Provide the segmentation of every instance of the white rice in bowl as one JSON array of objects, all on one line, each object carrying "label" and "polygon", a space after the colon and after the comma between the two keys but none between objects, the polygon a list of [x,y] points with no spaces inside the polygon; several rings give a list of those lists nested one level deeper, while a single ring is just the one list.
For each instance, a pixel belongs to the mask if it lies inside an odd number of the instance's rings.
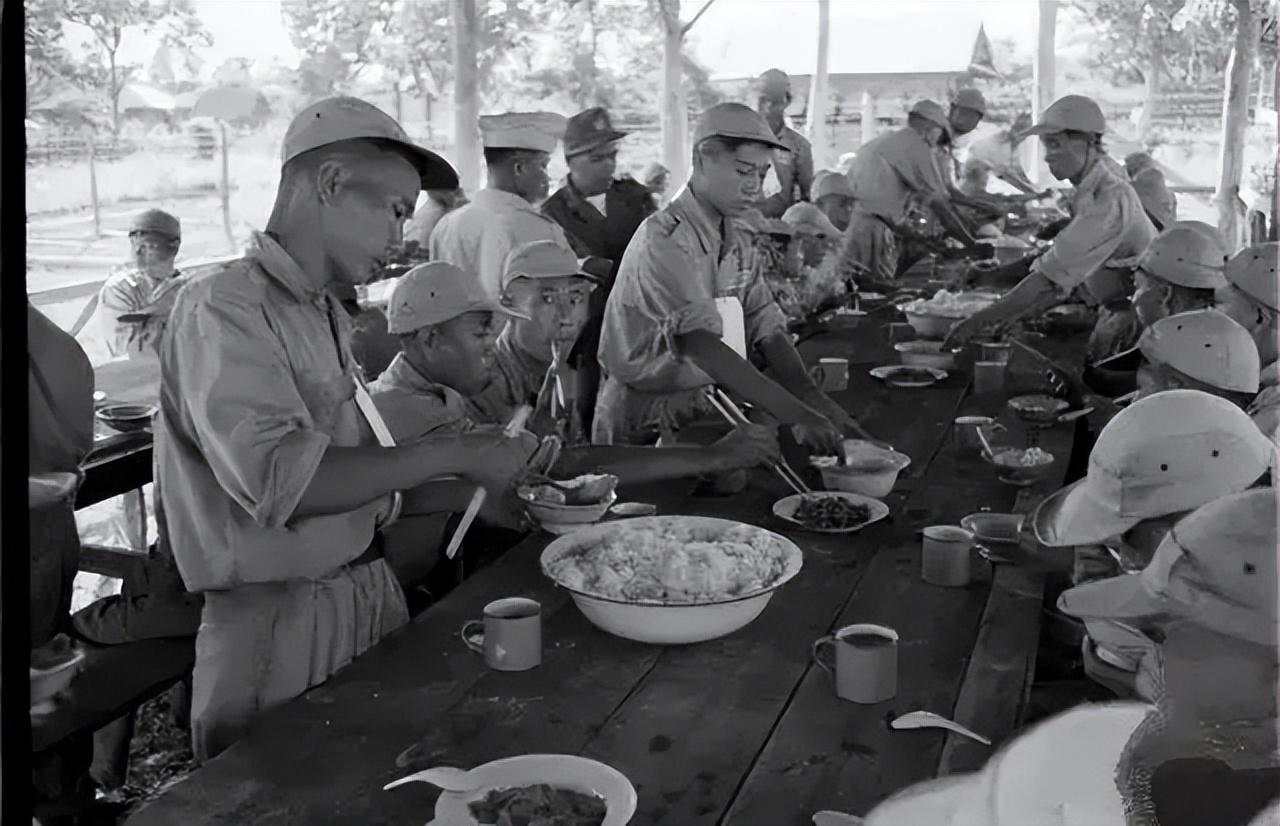
[{"label": "white rice in bowl", "polygon": [[546,572],[562,586],[590,595],[629,603],[674,604],[697,604],[737,599],[764,591],[778,583],[798,562],[781,539],[757,527],[745,525],[726,527],[674,520],[638,527],[621,526],[605,535],[602,541],[585,543],[548,562]]}]

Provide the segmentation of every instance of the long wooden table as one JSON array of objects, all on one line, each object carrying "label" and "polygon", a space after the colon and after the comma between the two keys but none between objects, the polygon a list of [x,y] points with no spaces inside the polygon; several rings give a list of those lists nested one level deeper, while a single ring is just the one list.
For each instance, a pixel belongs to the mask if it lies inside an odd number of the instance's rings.
[{"label": "long wooden table", "polygon": [[[760,474],[744,494],[728,498],[692,498],[685,483],[626,492],[626,497],[656,503],[660,513],[718,516],[761,525],[789,536],[804,552],[804,568],[749,626],[723,639],[690,646],[658,647],[618,639],[595,628],[539,570],[538,557],[550,537],[533,535],[323,685],[263,716],[248,737],[134,814],[128,824],[422,824],[430,820],[438,790],[419,783],[384,792],[382,785],[412,771],[443,763],[468,767],[514,754],[559,752],[591,756],[624,771],[639,791],[636,824],[805,825],[819,808],[864,813],[885,796],[921,779],[978,768],[992,750],[936,731],[893,731],[886,723],[897,714],[922,708],[952,717],[1000,742],[1016,731],[1034,672],[1042,593],[1041,577],[1027,569],[988,565],[974,555],[975,581],[967,588],[934,587],[919,579],[920,528],[952,523],[984,506],[996,511],[1028,507],[1037,497],[1001,485],[982,461],[954,454],[950,425],[957,414],[1002,408],[1001,400],[968,397],[966,370],[929,389],[889,389],[866,376],[868,366],[893,362],[882,324],[863,322],[857,329],[817,336],[802,347],[807,360],[838,353],[854,360],[850,390],[836,397],[866,425],[914,459],[888,498],[892,517],[850,536],[793,531],[770,515],[772,502],[789,492],[772,476]],[[837,699],[828,675],[810,662],[810,643],[833,629],[857,621],[893,626],[901,636],[897,695],[883,704],[859,705]],[[492,672],[457,638],[460,627],[493,599],[519,594],[543,604],[543,664],[525,673]],[[1071,430],[1057,426],[1039,439],[1065,465]],[[1042,495],[1061,480],[1051,476],[1035,492]]]}]

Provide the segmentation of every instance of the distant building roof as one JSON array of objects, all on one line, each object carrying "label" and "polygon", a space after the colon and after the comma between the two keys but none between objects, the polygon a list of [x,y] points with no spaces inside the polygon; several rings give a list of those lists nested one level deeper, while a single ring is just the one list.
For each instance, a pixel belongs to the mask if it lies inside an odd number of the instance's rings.
[{"label": "distant building roof", "polygon": [[119,106],[121,111],[127,111],[133,109],[151,109],[165,111],[173,111],[176,106],[175,98],[168,93],[151,85],[139,83],[129,83],[121,91],[119,99]]}]

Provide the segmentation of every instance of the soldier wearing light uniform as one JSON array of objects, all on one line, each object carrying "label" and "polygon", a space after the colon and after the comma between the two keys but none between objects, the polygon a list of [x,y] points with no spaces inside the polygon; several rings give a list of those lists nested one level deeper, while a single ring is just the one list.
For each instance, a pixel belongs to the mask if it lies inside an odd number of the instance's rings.
[{"label": "soldier wearing light uniform", "polygon": [[1075,184],[1070,221],[1056,237],[1053,248],[1029,264],[1027,258],[998,269],[990,277],[993,282],[1021,278],[1016,287],[1000,300],[953,326],[946,340],[946,346],[962,345],[987,327],[1031,316],[1062,302],[1074,290],[1084,285],[1092,301],[1102,307],[1089,347],[1089,361],[1097,361],[1131,347],[1138,334],[1129,300],[1133,285],[1128,269],[1112,262],[1116,259],[1137,258],[1149,245],[1157,234],[1122,169],[1106,155],[1101,142],[1107,126],[1100,108],[1089,98],[1069,94],[1051,104],[1029,134],[1039,135],[1046,151],[1046,161],[1055,177]]},{"label": "soldier wearing light uniform", "polygon": [[841,233],[847,229],[851,219],[854,206],[853,192],[845,175],[831,170],[824,170],[817,173],[810,194],[810,199]]},{"label": "soldier wearing light uniform", "polygon": [[951,133],[951,123],[940,105],[925,99],[912,106],[906,127],[877,136],[862,147],[854,158],[848,176],[855,203],[853,214],[841,244],[840,262],[842,269],[850,269],[873,282],[893,282],[898,271],[899,255],[897,235],[905,234],[909,206],[917,202],[927,205],[952,235],[968,247],[974,248],[979,244],[956,213],[934,152]]},{"label": "soldier wearing light uniform", "polygon": [[1036,725],[1001,748],[978,772],[922,782],[890,797],[866,815],[864,826],[899,826],[903,824],[1106,826],[1197,824],[1271,826],[1277,817],[1276,680],[1277,501],[1274,489],[1257,489],[1228,496],[1202,506],[1176,524],[1159,545],[1152,563],[1139,575],[1128,575],[1069,590],[1060,597],[1059,608],[1073,616],[1126,623],[1159,631],[1163,640],[1144,667],[1153,703],[1118,702],[1080,706]]},{"label": "soldier wearing light uniform", "polygon": [[[1144,568],[1167,531],[1185,513],[1221,497],[1245,490],[1265,475],[1272,462],[1272,447],[1237,405],[1198,390],[1169,390],[1141,399],[1118,414],[1102,431],[1090,454],[1086,477],[1050,495],[1032,514],[1031,523],[1037,542],[1048,547],[1075,547],[1075,584],[1122,573],[1115,558],[1122,560],[1124,571]],[[1102,624],[1086,627],[1091,636],[1084,645],[1086,672],[1098,682],[1126,695],[1133,692],[1133,674],[1150,641],[1125,629]],[[1103,641],[1105,662],[1097,654],[1095,641]]]},{"label": "soldier wearing light uniform", "polygon": [[778,69],[768,69],[753,84],[757,97],[757,110],[764,119],[780,147],[774,154],[773,170],[780,190],[763,199],[758,208],[765,217],[778,218],[793,204],[807,199],[814,179],[814,164],[811,145],[806,138],[785,124],[785,113],[793,98],[790,77]]},{"label": "soldier wearing light uniform", "polygon": [[431,235],[429,250],[431,260],[449,263],[478,276],[481,284],[490,295],[497,296],[504,263],[511,250],[523,244],[539,240],[550,240],[570,249],[570,243],[563,229],[536,207],[549,195],[550,180],[547,170],[550,156],[565,131],[566,119],[557,113],[534,112],[481,116],[479,122],[488,174],[488,185],[476,194],[472,202],[445,215],[436,225]]},{"label": "soldier wearing light uniform", "polygon": [[374,437],[381,420],[359,379],[350,347],[350,321],[329,291],[329,285],[362,283],[383,267],[420,189],[456,187],[456,174],[443,159],[413,144],[395,120],[364,101],[340,97],[319,101],[300,112],[285,133],[280,190],[266,232],[254,234],[245,257],[221,265],[189,284],[178,297],[160,347],[162,390],[156,426],[156,459],[161,499],[179,572],[188,590],[205,596],[193,677],[192,734],[196,758],[206,760],[237,740],[256,715],[317,685],[407,620],[403,594],[381,555],[377,531],[395,518],[399,492],[446,474],[461,475],[501,499],[537,444],[532,436],[430,439],[404,446],[380,446]]},{"label": "soldier wearing light uniform", "polygon": [[1258,393],[1260,367],[1257,348],[1247,330],[1218,310],[1207,309],[1186,312],[1164,317],[1146,329],[1135,347],[1106,361],[1108,369],[1136,373],[1138,399],[1171,389],[1195,389],[1223,397],[1245,408]]},{"label": "soldier wearing light uniform", "polygon": [[[573,406],[550,415],[557,365],[551,365],[551,340],[571,345],[585,319],[585,299],[596,280],[581,271],[572,253],[549,241],[526,244],[511,253],[504,276],[502,305],[488,298],[469,275],[449,265],[434,263],[413,269],[396,285],[389,302],[391,331],[401,336],[404,350],[371,389],[396,438],[413,439],[444,429],[464,431],[505,425],[517,408],[536,398],[530,429],[541,436],[564,435]],[[614,474],[625,485],[753,466],[777,457],[776,435],[767,428],[755,426],[744,431],[736,431],[710,447],[649,448],[568,443],[555,467],[558,477],[590,472]],[[437,498],[437,508],[463,509],[467,501]],[[494,319],[507,320],[495,344]]]},{"label": "soldier wearing light uniform", "polygon": [[[108,276],[93,301],[98,308],[103,335],[112,356],[153,357],[173,302],[185,280],[174,264],[181,245],[181,228],[179,220],[169,213],[156,209],[148,209],[135,216],[130,223],[129,234],[133,257],[132,265]],[[79,323],[73,330],[73,335],[79,332]],[[92,313],[92,309],[86,308],[85,317]]]},{"label": "soldier wearing light uniform", "polygon": [[1276,443],[1280,445],[1280,285],[1277,278],[1277,267],[1280,245],[1272,242],[1252,246],[1240,251],[1227,262],[1224,273],[1227,285],[1218,289],[1217,306],[1249,331],[1257,346],[1261,363],[1260,392],[1250,405],[1249,412],[1261,430]]},{"label": "soldier wearing light uniform", "polygon": [[1166,316],[1213,306],[1216,291],[1225,286],[1224,270],[1227,256],[1224,247],[1214,238],[1189,227],[1173,226],[1159,234],[1137,260],[1134,275],[1135,291],[1132,302],[1137,318],[1145,328]]},{"label": "soldier wearing light uniform", "polygon": [[[786,331],[786,320],[762,278],[751,270],[748,239],[734,219],[754,204],[773,150],[783,148],[760,116],[740,104],[720,104],[702,114],[695,134],[692,175],[689,184],[667,207],[644,221],[625,254],[606,311],[599,355],[605,380],[597,402],[593,439],[598,444],[650,444],[661,437],[665,443],[694,418],[716,416],[704,395],[714,383],[793,429],[800,441],[817,451],[835,450],[844,434],[862,434],[862,428],[813,384]],[[777,382],[765,376],[748,360],[757,350],[779,378]]]}]

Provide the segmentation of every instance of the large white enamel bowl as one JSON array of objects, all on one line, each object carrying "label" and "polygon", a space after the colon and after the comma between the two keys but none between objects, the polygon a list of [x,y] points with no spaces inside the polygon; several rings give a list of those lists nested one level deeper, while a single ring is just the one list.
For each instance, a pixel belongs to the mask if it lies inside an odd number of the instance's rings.
[{"label": "large white enamel bowl", "polygon": [[[755,619],[764,609],[777,589],[796,575],[802,567],[803,554],[794,543],[771,531],[737,522],[709,517],[654,516],[592,526],[554,540],[543,552],[540,564],[545,575],[570,592],[578,608],[590,622],[607,632],[623,638],[651,644],[687,644],[715,639],[737,631]],[[783,572],[775,581],[757,591],[720,600],[695,603],[674,603],[658,601],[626,601],[583,592],[567,586],[552,572],[564,556],[588,552],[619,532],[661,528],[675,520],[694,528],[723,532],[731,528],[747,528],[767,538],[784,560]]]},{"label": "large white enamel bowl", "polygon": [[467,773],[481,785],[469,793],[443,792],[437,800],[434,819],[426,826],[479,826],[468,805],[484,799],[491,791],[543,784],[601,797],[606,801],[607,812],[602,826],[625,826],[636,812],[637,794],[631,782],[618,770],[597,761],[573,755],[549,754],[530,754],[496,760],[472,769]]}]

